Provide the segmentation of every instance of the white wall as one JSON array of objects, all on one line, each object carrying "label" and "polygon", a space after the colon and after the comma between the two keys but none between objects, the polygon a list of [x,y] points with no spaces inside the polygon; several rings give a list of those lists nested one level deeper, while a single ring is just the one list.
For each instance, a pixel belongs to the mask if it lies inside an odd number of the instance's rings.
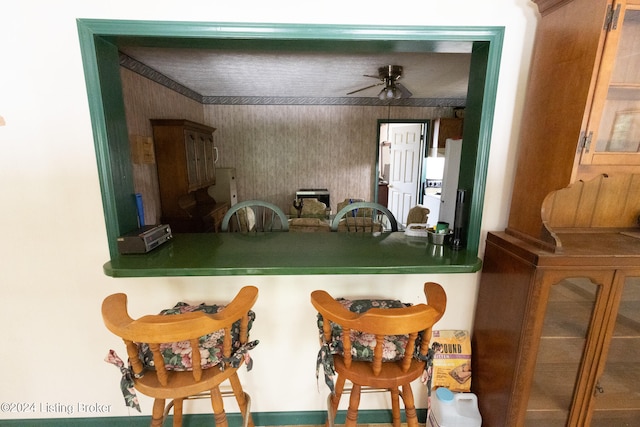
[{"label": "white wall", "polygon": [[[316,335],[314,313],[309,302],[309,292],[321,287],[336,295],[391,295],[418,302],[423,282],[430,279],[443,283],[449,296],[449,309],[438,327],[471,329],[478,275],[334,276],[293,277],[289,276],[112,279],[101,272],[108,253],[89,112],[75,19],[79,18],[353,24],[502,26],[506,27],[486,192],[483,232],[506,227],[518,127],[537,16],[536,7],[527,0],[464,0],[433,2],[403,2],[395,4],[395,13],[385,16],[389,3],[375,0],[364,2],[324,1],[312,6],[313,14],[303,1],[244,1],[217,3],[210,1],[134,1],[84,2],[32,0],[4,2],[0,17],[0,114],[7,124],[0,127],[0,223],[3,228],[0,250],[0,286],[2,290],[0,365],[4,368],[0,402],[35,402],[35,413],[0,412],[0,418],[46,418],[78,416],[127,416],[118,387],[118,369],[102,361],[110,347],[124,354],[123,345],[105,330],[99,312],[102,299],[110,293],[123,291],[129,294],[133,316],[170,306],[179,300],[192,302],[228,300],[244,284],[258,285],[260,293],[253,336],[262,342],[253,352],[255,369],[243,378],[253,399],[253,412],[323,410],[326,388],[315,380]],[[77,413],[77,404],[83,402],[112,405],[106,414]],[[40,410],[42,404],[72,404],[73,415]],[[383,403],[363,399],[362,407],[380,407]],[[142,399],[143,414],[150,414],[151,401]],[[210,411],[206,406],[194,411]]]}]

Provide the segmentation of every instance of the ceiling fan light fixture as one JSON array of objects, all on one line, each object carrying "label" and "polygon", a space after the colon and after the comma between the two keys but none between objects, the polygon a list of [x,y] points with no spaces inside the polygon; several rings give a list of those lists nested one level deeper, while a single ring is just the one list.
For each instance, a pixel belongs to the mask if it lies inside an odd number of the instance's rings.
[{"label": "ceiling fan light fixture", "polygon": [[395,98],[395,96],[396,90],[394,86],[391,86],[387,88],[387,91],[386,96],[388,99]]},{"label": "ceiling fan light fixture", "polygon": [[370,75],[364,75],[367,77],[379,78],[380,82],[354,91],[348,92],[347,96],[379,85],[384,85],[383,89],[377,95],[379,99],[383,101],[388,100],[406,98],[410,98],[413,94],[401,84],[396,82],[402,77],[403,69],[401,66],[393,65],[378,68],[378,77]]},{"label": "ceiling fan light fixture", "polygon": [[402,98],[402,91],[398,90],[399,89],[395,86],[396,85],[392,83],[387,85],[382,89],[378,95],[378,99],[383,100],[398,99]]}]

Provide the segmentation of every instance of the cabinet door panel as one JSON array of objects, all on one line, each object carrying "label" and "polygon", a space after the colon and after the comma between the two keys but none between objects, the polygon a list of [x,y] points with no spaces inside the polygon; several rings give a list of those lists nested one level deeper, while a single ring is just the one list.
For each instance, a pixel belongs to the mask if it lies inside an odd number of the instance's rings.
[{"label": "cabinet door panel", "polygon": [[197,177],[196,182],[197,188],[201,188],[205,185],[206,167],[206,136],[201,134],[196,134],[196,161]]},{"label": "cabinet door panel", "polygon": [[603,373],[600,377],[595,392],[595,407],[591,425],[595,427],[624,426],[635,426],[640,425],[640,396],[638,392],[640,381],[640,277],[632,277],[625,280],[621,295],[613,332]]},{"label": "cabinet door panel", "polygon": [[599,293],[600,286],[586,278],[569,278],[551,286],[538,350],[525,423],[526,426],[564,426],[568,423],[588,341],[591,326],[593,322],[596,304]]},{"label": "cabinet door panel", "polygon": [[583,154],[582,163],[601,164],[640,164],[640,6],[630,0],[617,2],[613,7],[614,14],[619,14],[618,23],[614,24],[607,35],[603,56],[587,132],[591,135],[592,143]]},{"label": "cabinet door panel", "polygon": [[197,134],[190,131],[185,131],[185,138],[186,162],[189,192],[199,188],[198,166],[198,143]]},{"label": "cabinet door panel", "polygon": [[211,135],[202,134],[201,136],[203,145],[203,177],[202,175],[203,186],[209,186],[215,184],[215,149],[213,139]]}]

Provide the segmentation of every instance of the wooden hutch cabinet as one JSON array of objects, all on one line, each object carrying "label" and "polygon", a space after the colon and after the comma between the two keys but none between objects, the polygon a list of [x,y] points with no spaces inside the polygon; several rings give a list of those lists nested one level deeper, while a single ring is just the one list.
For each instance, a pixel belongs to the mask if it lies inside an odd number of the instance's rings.
[{"label": "wooden hutch cabinet", "polygon": [[580,164],[597,166],[610,165],[640,165],[640,0],[615,1],[609,12],[608,26],[596,79],[593,98],[583,136],[584,140],[581,144]]},{"label": "wooden hutch cabinet", "polygon": [[543,230],[538,213],[542,202],[549,192],[562,188],[578,180],[587,180],[604,173],[636,173],[640,167],[640,0],[535,0],[542,15],[538,25],[521,127],[518,159],[508,227],[512,232],[537,237]]},{"label": "wooden hutch cabinet", "polygon": [[446,147],[446,140],[450,138],[453,139],[461,139],[463,134],[463,118],[438,118],[432,121],[433,129],[433,140],[432,147],[444,150]]},{"label": "wooden hutch cabinet", "polygon": [[579,182],[546,198],[542,210],[542,218],[556,242],[556,250],[552,251],[504,232],[488,233],[474,325],[472,354],[473,390],[477,394],[484,425],[495,427],[634,426],[640,425],[640,293],[640,229],[637,225],[640,206],[640,175],[620,175],[613,177],[600,177],[588,182]]},{"label": "wooden hutch cabinet", "polygon": [[519,139],[519,149],[508,225],[505,231],[488,233],[478,295],[473,335],[473,391],[477,394],[484,425],[493,427],[640,426],[640,367],[640,229],[637,224],[640,213],[640,0],[536,0],[540,13]]},{"label": "wooden hutch cabinet", "polygon": [[213,139],[214,128],[186,120],[151,120],[156,158],[162,215],[162,222],[170,225],[174,232],[194,232],[217,231],[221,220],[229,205],[225,203],[218,204],[207,192],[207,188],[216,183],[215,164],[215,149]]}]

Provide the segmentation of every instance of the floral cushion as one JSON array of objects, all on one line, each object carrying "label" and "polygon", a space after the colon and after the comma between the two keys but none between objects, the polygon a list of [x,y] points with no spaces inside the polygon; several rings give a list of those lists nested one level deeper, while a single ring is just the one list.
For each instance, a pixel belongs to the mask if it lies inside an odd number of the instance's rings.
[{"label": "floral cushion", "polygon": [[[317,314],[317,323],[322,344],[318,354],[316,376],[319,376],[320,367],[324,367],[325,381],[333,394],[334,390],[333,377],[335,373],[333,362],[333,355],[342,355],[344,350],[342,340],[342,329],[340,325],[332,324],[331,340],[327,342],[324,338],[323,329],[323,315]],[[372,361],[376,342],[375,335],[357,331],[351,331],[350,335],[351,341],[351,354],[353,360],[362,361]],[[372,299],[352,300],[340,298],[336,300],[346,308],[355,313],[363,313],[372,308],[404,308],[412,305],[398,300]],[[408,335],[391,335],[385,337],[383,347],[383,362],[395,361],[403,358],[406,344],[408,339]],[[413,357],[419,357],[420,342],[416,340],[416,352]]]},{"label": "floral cushion", "polygon": [[[340,212],[343,208],[352,203],[359,202],[364,202],[364,199],[356,198],[349,199],[345,199],[337,204],[337,211],[335,212]],[[371,209],[363,208],[365,209],[361,209],[353,210],[346,215],[350,216],[371,216]]]},{"label": "floral cushion", "polygon": [[[240,321],[236,321],[231,328],[232,338],[232,356],[228,359],[224,359],[223,352],[224,328],[199,338],[199,350],[201,358],[201,368],[206,369],[223,363],[229,363],[235,367],[239,366],[247,347],[252,348],[259,342],[255,341],[242,346],[239,340],[240,328]],[[192,356],[193,350],[189,341],[176,342],[160,344],[160,350],[164,359],[166,370],[185,371],[192,371]],[[161,311],[160,315],[168,315],[181,314],[189,312],[202,311],[209,314],[215,314],[224,309],[225,305],[189,305],[183,302],[179,302],[172,308]],[[139,346],[139,354],[145,368],[154,368],[153,356],[148,344],[142,342]],[[255,316],[254,311],[248,311],[249,318],[248,329],[251,329]],[[247,368],[251,369],[249,361]]]},{"label": "floral cushion", "polygon": [[318,218],[313,218],[306,217],[302,218],[293,218],[289,220],[289,232],[330,232],[331,228],[328,222],[322,219]]},{"label": "floral cushion", "polygon": [[[376,342],[374,334],[351,330],[350,336],[352,346],[351,351],[352,360],[372,361]],[[336,300],[347,309],[353,312],[359,313],[363,313],[372,308],[402,308],[410,305],[397,300],[374,300],[370,299],[356,300],[351,300],[340,298]],[[392,336],[385,336],[383,350],[383,361],[392,361],[401,359],[404,355],[404,350],[408,337],[405,335],[396,335]],[[332,324],[332,342],[327,344],[333,349],[332,354],[343,354],[342,339],[342,327],[337,324]],[[318,322],[319,334],[323,334],[323,317],[318,313]]]},{"label": "floral cushion", "polygon": [[[224,328],[199,338],[199,349],[201,357],[201,365],[203,369],[210,368],[219,364],[221,371],[227,364],[235,368],[239,367],[244,359],[248,372],[252,367],[252,360],[248,352],[258,344],[259,340],[249,341],[242,345],[239,340],[240,326],[240,321],[236,321],[231,327],[232,341],[232,353],[230,358],[224,358],[222,348],[223,350]],[[192,349],[189,341],[161,344],[160,349],[163,354],[166,370],[185,371],[192,370]],[[120,369],[122,375],[120,386],[126,405],[141,412],[134,386],[134,374],[131,365],[126,366],[114,351],[110,350],[105,359],[106,362],[113,364]],[[225,305],[208,305],[202,304],[195,306],[180,302],[172,308],[161,311],[161,315],[170,315],[196,311],[201,311],[211,314],[217,313],[224,309]],[[138,344],[139,355],[146,369],[154,369],[153,355],[147,343]],[[251,310],[247,313],[249,317],[248,330],[250,330],[256,314]],[[143,376],[144,372],[137,376]]]}]

